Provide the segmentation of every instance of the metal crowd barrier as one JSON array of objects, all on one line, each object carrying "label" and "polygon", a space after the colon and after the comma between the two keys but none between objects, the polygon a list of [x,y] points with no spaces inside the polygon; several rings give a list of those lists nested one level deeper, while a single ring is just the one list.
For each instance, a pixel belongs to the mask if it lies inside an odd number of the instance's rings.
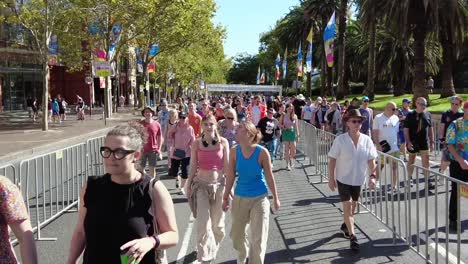
[{"label": "metal crowd barrier", "polygon": [[0,175],[4,176],[20,187],[20,183],[18,178],[17,175],[17,168],[12,164],[8,164],[0,166]]},{"label": "metal crowd barrier", "polygon": [[37,240],[56,240],[56,238],[43,238],[41,235],[41,228],[56,219],[64,213],[69,211],[78,204],[80,190],[86,181],[86,145],[82,143],[46,154],[21,161],[19,165],[19,171],[22,195],[23,195],[34,232],[37,232]]},{"label": "metal crowd barrier", "polygon": [[440,120],[432,120],[432,126],[434,134],[435,146],[434,152],[435,156],[438,156],[443,147],[444,146],[440,143],[439,138],[441,138],[439,131],[441,124]]},{"label": "metal crowd barrier", "polygon": [[[414,164],[414,173],[416,181],[416,189],[414,195],[408,202],[410,206],[414,204],[415,209],[413,210],[415,217],[408,219],[408,223],[412,240],[410,245],[413,250],[426,260],[434,263],[462,263],[461,254],[461,245],[466,243],[466,235],[462,241],[461,216],[461,209],[467,206],[466,200],[461,195],[462,188],[468,190],[468,183],[422,167]],[[449,203],[451,194],[451,190],[455,185],[458,190],[456,198],[457,216],[457,225],[456,232],[452,233],[449,229]],[[430,181],[436,185],[435,189],[430,191],[427,187]],[[418,185],[424,184],[424,189]],[[441,185],[440,182],[447,183]]]},{"label": "metal crowd barrier", "polygon": [[[357,213],[362,213],[361,207],[383,224],[392,232],[392,237],[385,243],[376,242],[373,246],[378,247],[401,246],[408,246],[429,263],[464,263],[461,259],[461,245],[467,241],[466,235],[462,239],[460,211],[466,207],[466,202],[460,194],[462,187],[468,189],[468,183],[463,182],[423,167],[414,165],[413,178],[409,177],[406,163],[398,157],[379,152],[377,163],[379,174],[377,182],[377,188],[370,190],[366,182],[363,188],[362,194]],[[311,124],[301,122],[299,127],[302,138],[298,147],[315,167],[317,175],[320,175],[320,184],[328,181],[328,152],[336,136],[323,130],[317,129]],[[448,210],[450,188],[448,183],[458,183],[457,205],[458,209],[456,239],[449,232],[449,215]],[[434,138],[438,138],[439,121],[433,121]],[[429,178],[437,187],[433,190],[424,187],[429,185]],[[412,187],[412,178],[417,183]]]},{"label": "metal crowd barrier", "polygon": [[92,138],[87,140],[86,143],[87,152],[86,154],[87,166],[87,170],[88,176],[94,176],[103,175],[105,172],[105,170],[102,157],[100,154],[100,147],[104,145],[104,141],[105,137],[101,135],[101,137]]},{"label": "metal crowd barrier", "polygon": [[390,243],[380,244],[374,244],[375,247],[402,246],[407,246],[410,239],[411,227],[408,226],[407,219],[411,218],[411,213],[410,206],[407,202],[410,194],[410,181],[407,175],[407,168],[405,162],[397,157],[382,152],[378,152],[377,165],[377,175],[376,186],[374,189],[370,189],[366,180],[362,191],[358,209],[358,213],[362,213],[360,209],[362,207],[365,209],[392,232],[392,238]]}]

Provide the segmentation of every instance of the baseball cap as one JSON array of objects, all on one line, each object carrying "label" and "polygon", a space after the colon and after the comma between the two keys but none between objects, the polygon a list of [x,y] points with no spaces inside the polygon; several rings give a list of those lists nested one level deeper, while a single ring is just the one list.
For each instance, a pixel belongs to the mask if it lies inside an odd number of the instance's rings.
[{"label": "baseball cap", "polygon": [[183,111],[181,111],[180,113],[179,111],[178,117],[181,118],[186,118],[187,117],[187,113]]},{"label": "baseball cap", "polygon": [[167,105],[168,103],[168,101],[164,99],[164,100],[161,101],[161,105]]},{"label": "baseball cap", "polygon": [[369,101],[369,97],[365,96],[363,96],[362,99],[362,101]]},{"label": "baseball cap", "polygon": [[268,108],[267,112],[269,113],[273,113],[274,115],[275,111],[273,108]]},{"label": "baseball cap", "polygon": [[402,101],[402,103],[407,103],[411,102],[411,100],[407,98],[404,98]]}]

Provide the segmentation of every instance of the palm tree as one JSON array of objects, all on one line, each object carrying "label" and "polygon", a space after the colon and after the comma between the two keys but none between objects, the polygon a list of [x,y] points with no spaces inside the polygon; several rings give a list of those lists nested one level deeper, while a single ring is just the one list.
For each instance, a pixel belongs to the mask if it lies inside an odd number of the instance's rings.
[{"label": "palm tree", "polygon": [[439,0],[401,0],[397,1],[391,0],[384,0],[385,6],[383,10],[388,10],[385,21],[391,30],[398,33],[403,41],[409,41],[410,37],[414,40],[413,47],[414,52],[413,69],[412,75],[413,81],[412,89],[414,98],[421,97],[428,99],[427,91],[425,84],[426,71],[425,66],[426,39],[429,33],[438,27],[438,18]]},{"label": "palm tree", "polygon": [[441,2],[439,9],[439,39],[443,48],[442,80],[441,98],[452,96],[456,94],[453,80],[453,64],[463,45],[465,29],[467,24],[468,18],[467,5],[466,1],[458,0],[447,0]]},{"label": "palm tree", "polygon": [[[334,11],[338,9],[338,0],[304,0],[300,2],[304,7],[304,15],[306,20],[311,20],[316,21],[319,27],[319,39],[322,40],[324,31],[328,21]],[[321,95],[333,95],[332,76],[332,68],[328,67],[325,62],[325,51],[323,48],[322,58],[323,56],[322,63],[321,77],[322,83],[322,88]],[[319,42],[323,45],[323,41]]]},{"label": "palm tree", "polygon": [[338,36],[338,42],[337,42],[339,50],[338,55],[338,84],[337,99],[343,99],[348,92],[345,86],[345,74],[346,42],[346,25],[348,5],[348,0],[341,0],[340,3],[339,15]]}]

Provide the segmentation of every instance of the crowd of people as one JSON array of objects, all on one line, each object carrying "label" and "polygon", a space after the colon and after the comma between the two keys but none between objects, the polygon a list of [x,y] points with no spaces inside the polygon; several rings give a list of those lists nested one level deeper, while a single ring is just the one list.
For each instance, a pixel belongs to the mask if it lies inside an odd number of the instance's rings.
[{"label": "crowd of people", "polygon": [[[65,98],[58,94],[54,97],[49,97],[47,105],[48,113],[48,123],[61,123],[67,120],[67,113],[69,110],[69,105]],[[39,117],[39,113],[41,110],[41,105],[40,101],[36,98],[28,97],[26,101],[26,109],[28,113],[29,118],[35,122]],[[87,107],[82,97],[76,94],[75,109],[77,120],[85,121],[85,111]]]},{"label": "crowd of people", "polygon": [[[435,135],[426,99],[415,98],[415,107],[411,108],[411,100],[404,98],[399,109],[396,102],[388,102],[383,112],[374,116],[368,97],[356,98],[342,105],[326,97],[306,98],[301,94],[293,97],[263,97],[259,95],[215,96],[198,100],[180,98],[170,106],[167,100],[162,100],[156,111],[149,107],[142,109],[142,121],[119,125],[108,132],[100,151],[107,174],[89,178],[82,191],[78,219],[71,242],[68,263],[75,263],[82,253],[84,263],[115,263],[124,259],[130,263],[164,263],[164,250],[177,244],[179,238],[174,207],[170,193],[162,183],[156,170],[158,161],[162,160],[163,152],[167,152],[169,176],[174,178],[174,184],[180,195],[186,195],[197,226],[197,262],[202,263],[214,263],[221,242],[225,237],[225,213],[231,209],[232,218],[231,237],[239,263],[264,263],[268,237],[270,205],[269,192],[271,193],[274,210],[279,210],[280,204],[273,172],[273,161],[284,159],[284,169],[293,170],[297,144],[300,137],[299,120],[336,135],[329,153],[329,188],[333,191],[337,189],[343,206],[344,214],[340,229],[349,241],[351,250],[359,250],[359,245],[354,229],[354,213],[364,182],[368,181],[369,188],[375,189],[381,168],[375,165],[379,151],[408,162],[408,176],[411,177],[416,155],[420,155],[424,167],[429,168],[429,152],[434,149]],[[464,181],[468,180],[468,103],[456,95],[450,98],[451,108],[442,115],[439,140],[444,147],[440,169],[442,173],[449,167],[451,176]],[[20,193],[8,180],[0,177],[1,219],[3,241],[0,245],[0,258],[17,259],[8,242],[8,225],[20,240],[23,263],[38,263],[28,217]],[[457,184],[453,183],[449,209],[450,229],[457,229]],[[393,160],[390,164],[392,172],[390,191],[397,191],[400,186],[397,164]],[[427,189],[435,189],[434,182],[429,179]]]}]

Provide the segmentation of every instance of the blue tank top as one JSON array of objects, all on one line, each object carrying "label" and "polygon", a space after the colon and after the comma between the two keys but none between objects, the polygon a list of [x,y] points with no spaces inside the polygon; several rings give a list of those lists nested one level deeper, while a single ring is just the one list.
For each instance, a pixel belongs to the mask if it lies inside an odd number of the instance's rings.
[{"label": "blue tank top", "polygon": [[261,148],[258,144],[250,158],[246,159],[243,155],[240,146],[237,146],[236,165],[236,170],[238,177],[237,183],[234,194],[241,197],[255,197],[268,194],[268,191],[263,168],[261,166],[258,161],[258,159],[260,152]]}]

